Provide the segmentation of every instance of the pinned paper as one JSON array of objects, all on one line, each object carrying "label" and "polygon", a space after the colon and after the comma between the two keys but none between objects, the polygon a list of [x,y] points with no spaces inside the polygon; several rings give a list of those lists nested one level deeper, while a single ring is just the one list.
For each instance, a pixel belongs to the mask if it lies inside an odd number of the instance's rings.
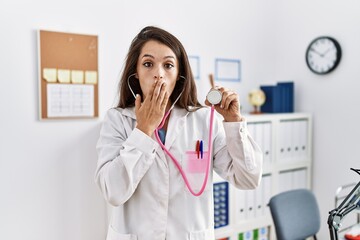
[{"label": "pinned paper", "polygon": [[56,76],[57,71],[56,68],[44,68],[43,71],[43,78],[48,82],[56,82],[57,79]]},{"label": "pinned paper", "polygon": [[64,69],[58,69],[58,71],[57,78],[60,83],[70,83],[70,70]]},{"label": "pinned paper", "polygon": [[90,84],[97,84],[97,71],[85,71],[85,83]]},{"label": "pinned paper", "polygon": [[84,72],[79,70],[72,70],[71,73],[71,81],[72,83],[83,84],[84,82]]}]

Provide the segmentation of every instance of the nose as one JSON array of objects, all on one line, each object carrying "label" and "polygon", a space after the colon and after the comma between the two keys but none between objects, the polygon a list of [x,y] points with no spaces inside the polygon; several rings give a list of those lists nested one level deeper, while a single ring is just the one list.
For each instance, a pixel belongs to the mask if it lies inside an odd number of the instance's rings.
[{"label": "nose", "polygon": [[159,80],[164,78],[164,69],[162,69],[162,66],[158,66],[158,67],[153,70],[155,70],[154,73],[154,78],[155,80]]},{"label": "nose", "polygon": [[159,75],[155,75],[154,78],[154,79],[158,80],[159,79],[163,79],[163,76]]}]

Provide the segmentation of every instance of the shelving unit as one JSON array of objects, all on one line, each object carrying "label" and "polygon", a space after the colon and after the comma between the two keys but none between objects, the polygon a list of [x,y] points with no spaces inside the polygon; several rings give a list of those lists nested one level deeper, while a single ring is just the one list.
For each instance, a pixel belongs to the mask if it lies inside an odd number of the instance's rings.
[{"label": "shelving unit", "polygon": [[[310,114],[306,113],[288,113],[284,114],[272,114],[244,115],[248,123],[248,132],[260,146],[264,154],[264,159],[263,178],[260,186],[255,190],[240,190],[230,185],[228,187],[228,224],[216,228],[215,233],[216,239],[239,240],[250,240],[254,239],[263,240],[275,240],[276,238],[271,215],[267,205],[271,196],[287,190],[301,188],[311,188],[312,158],[312,118]],[[214,173],[214,184],[218,185],[225,181]],[[217,201],[216,197],[214,194],[214,200]]]}]

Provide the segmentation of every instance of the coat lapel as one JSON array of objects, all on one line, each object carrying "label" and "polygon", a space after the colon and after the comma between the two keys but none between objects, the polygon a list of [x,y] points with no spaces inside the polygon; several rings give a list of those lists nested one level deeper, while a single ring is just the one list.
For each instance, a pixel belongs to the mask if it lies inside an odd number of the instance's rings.
[{"label": "coat lapel", "polygon": [[186,109],[182,109],[175,106],[170,115],[170,117],[166,135],[165,148],[170,149],[172,145],[173,145],[175,140],[181,133],[183,129],[185,124],[186,118],[189,113]]}]

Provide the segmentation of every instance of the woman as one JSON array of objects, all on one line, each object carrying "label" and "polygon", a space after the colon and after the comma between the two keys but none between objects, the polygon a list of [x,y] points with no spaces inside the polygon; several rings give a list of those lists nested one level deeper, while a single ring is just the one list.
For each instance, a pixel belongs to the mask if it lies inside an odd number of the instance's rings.
[{"label": "woman", "polygon": [[[210,108],[201,106],[197,99],[196,87],[185,50],[177,38],[164,30],[154,27],[145,27],[133,40],[128,53],[119,88],[119,102],[117,107],[109,110],[104,120],[97,146],[99,159],[96,174],[96,180],[106,200],[114,206],[113,213],[107,236],[107,240],[137,239],[141,240],[156,239],[178,240],[193,239],[214,239],[214,230],[212,181],[212,169],[235,186],[242,189],[253,189],[259,185],[262,169],[262,154],[260,149],[247,133],[246,124],[240,113],[238,95],[222,87],[218,87],[223,97],[221,102],[215,106],[215,110],[223,117],[223,122],[217,118],[214,122],[212,148],[208,150]],[[163,120],[165,114],[175,103],[160,132],[160,137],[165,146],[178,161],[180,168],[185,171],[191,151],[198,150],[198,140],[203,141],[205,153],[212,149],[209,180],[200,196],[194,196],[187,187],[179,169],[157,141],[154,132]],[[194,192],[199,192],[205,174],[200,169],[200,174],[192,174],[191,170],[186,173]]]}]

